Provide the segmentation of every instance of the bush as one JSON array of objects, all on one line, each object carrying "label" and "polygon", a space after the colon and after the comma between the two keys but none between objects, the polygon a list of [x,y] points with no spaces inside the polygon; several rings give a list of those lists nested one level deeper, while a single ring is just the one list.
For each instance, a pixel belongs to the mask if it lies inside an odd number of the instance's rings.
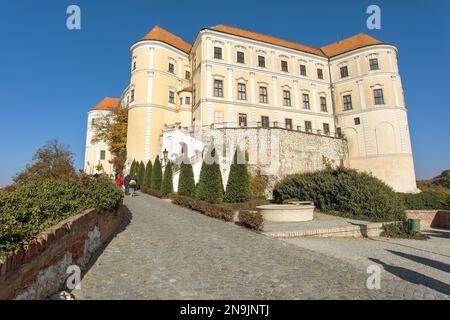
[{"label": "bush", "polygon": [[152,186],[151,185],[152,167],[152,163],[150,159],[147,163],[145,171],[145,175],[143,183],[143,186],[148,187]]},{"label": "bush", "polygon": [[142,161],[139,163],[138,176],[138,185],[139,189],[144,183],[145,173],[146,170],[145,165]]},{"label": "bush", "polygon": [[231,203],[239,203],[249,201],[252,197],[249,178],[249,174],[247,169],[247,165],[241,151],[237,148],[230,168],[230,172],[227,184],[226,190],[223,201]]},{"label": "bush", "polygon": [[130,167],[130,171],[129,172],[130,176],[136,175],[137,174],[137,170],[136,168],[137,164],[135,160],[134,159]]},{"label": "bush", "polygon": [[253,229],[257,231],[261,231],[263,229],[264,221],[262,215],[256,212],[251,211],[247,210],[241,210],[239,213],[239,220],[242,224],[251,229]]},{"label": "bush", "polygon": [[393,190],[380,180],[368,174],[359,172],[353,169],[340,167],[336,169],[329,168],[319,171],[308,173],[291,175],[276,184],[273,193],[274,199],[279,203],[290,198],[296,198],[302,201],[313,201],[318,209],[324,212],[339,212],[356,216],[364,216],[373,221],[400,220],[403,221],[406,219],[402,202]]},{"label": "bush", "polygon": [[173,193],[173,177],[172,164],[169,160],[165,167],[164,175],[162,183],[161,191],[165,194],[167,195],[168,194]]},{"label": "bush", "polygon": [[392,223],[383,225],[383,231],[380,236],[383,236],[393,238],[403,238],[420,240],[424,240],[429,239],[429,237],[419,232],[416,232],[409,230],[407,221],[401,221],[403,222]]},{"label": "bush", "polygon": [[427,210],[446,209],[450,209],[450,194],[442,191],[427,190],[417,194],[399,194],[399,197],[403,200],[405,208],[409,210]]},{"label": "bush", "polygon": [[198,185],[196,189],[196,195],[199,200],[205,201],[209,203],[216,204],[222,202],[223,196],[223,187],[221,173],[219,165],[219,161],[214,148],[213,148],[210,154],[208,151],[206,154],[209,159],[208,159],[211,164],[209,164],[204,160],[202,164],[199,181]]},{"label": "bush", "polygon": [[193,197],[195,197],[195,183],[193,169],[191,164],[182,162],[180,168],[179,180],[178,185],[178,194],[182,196]]},{"label": "bush", "polygon": [[265,191],[267,187],[267,178],[264,176],[258,174],[250,177],[250,186],[253,200],[254,199],[266,199]]},{"label": "bush", "polygon": [[159,198],[164,198],[165,196],[165,194],[159,190],[155,190],[151,188],[145,187],[146,186],[142,187],[141,191],[152,196]]},{"label": "bush", "polygon": [[233,221],[234,217],[234,211],[231,209],[221,205],[217,204],[212,204],[194,199],[186,197],[180,196],[174,196],[172,201],[174,204],[182,206],[199,212],[205,215],[222,220],[228,222]]},{"label": "bush", "polygon": [[19,187],[13,192],[0,192],[0,256],[11,252],[30,242],[34,236],[51,226],[71,216],[90,208],[105,209],[111,210],[118,207],[122,203],[123,197],[122,191],[113,184],[102,178],[97,179],[83,175],[67,180],[44,180],[34,181]]},{"label": "bush", "polygon": [[161,163],[158,155],[155,160],[154,162],[151,179],[151,187],[152,189],[160,191],[161,190],[162,178],[162,172]]}]

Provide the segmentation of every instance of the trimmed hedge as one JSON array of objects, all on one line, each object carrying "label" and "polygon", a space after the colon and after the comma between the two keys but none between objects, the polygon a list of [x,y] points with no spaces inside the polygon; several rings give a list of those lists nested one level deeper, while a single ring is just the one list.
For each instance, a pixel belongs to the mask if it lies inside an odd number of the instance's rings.
[{"label": "trimmed hedge", "polygon": [[245,226],[251,229],[253,229],[257,231],[261,231],[263,228],[264,223],[264,219],[261,214],[258,213],[253,211],[247,210],[241,210],[239,213],[239,221]]},{"label": "trimmed hedge", "polygon": [[164,194],[168,194],[173,193],[173,176],[172,163],[170,160],[165,167],[163,179],[162,183],[161,190]]},{"label": "trimmed hedge", "polygon": [[446,209],[450,209],[450,194],[446,192],[440,191],[429,190],[425,190],[420,193],[414,194],[410,194],[400,193],[399,197],[403,200],[405,208],[409,210],[429,210]]},{"label": "trimmed hedge", "polygon": [[204,160],[202,164],[199,181],[196,190],[196,197],[200,200],[205,201],[212,204],[217,204],[222,202],[224,192],[223,189],[222,177],[219,164],[219,160],[214,147],[211,152],[207,151],[206,156],[211,164],[209,164]]},{"label": "trimmed hedge", "polygon": [[245,162],[244,157],[239,148],[237,148],[236,152],[235,152],[231,166],[225,193],[223,199],[224,202],[233,203],[240,203],[249,201],[252,197],[252,193],[250,183],[250,176],[248,172],[247,165]]},{"label": "trimmed hedge", "polygon": [[152,196],[154,196],[158,198],[164,198],[167,196],[164,193],[158,190],[155,190],[151,188],[143,186],[141,189],[141,191]]},{"label": "trimmed hedge", "polygon": [[368,174],[351,169],[340,167],[336,169],[327,168],[323,170],[309,173],[291,175],[276,184],[273,193],[274,199],[279,203],[283,203],[284,200],[294,198],[303,201],[313,201],[318,209],[324,212],[335,212],[355,216],[366,217],[373,221],[385,221],[406,220],[403,204],[401,200],[393,190],[393,189],[380,180]]},{"label": "trimmed hedge", "polygon": [[158,155],[155,160],[153,165],[151,179],[151,188],[155,190],[161,190],[162,178],[162,172],[161,163]]},{"label": "trimmed hedge", "polygon": [[145,175],[143,183],[143,186],[148,187],[152,186],[151,185],[152,167],[152,163],[150,159],[147,163],[145,171]]},{"label": "trimmed hedge", "polygon": [[97,179],[85,175],[68,180],[44,180],[34,181],[19,187],[13,192],[0,192],[0,256],[11,252],[30,242],[34,236],[51,226],[70,216],[80,213],[87,209],[92,208],[112,210],[120,205],[123,199],[123,192],[109,181],[101,177]]},{"label": "trimmed hedge", "polygon": [[199,212],[210,217],[216,218],[224,221],[229,222],[233,221],[234,215],[234,211],[231,209],[218,204],[212,204],[187,197],[181,196],[175,196],[171,199],[173,203]]},{"label": "trimmed hedge", "polygon": [[182,196],[195,197],[195,183],[193,169],[191,164],[189,163],[181,162],[180,169],[179,179],[178,184],[178,194]]}]

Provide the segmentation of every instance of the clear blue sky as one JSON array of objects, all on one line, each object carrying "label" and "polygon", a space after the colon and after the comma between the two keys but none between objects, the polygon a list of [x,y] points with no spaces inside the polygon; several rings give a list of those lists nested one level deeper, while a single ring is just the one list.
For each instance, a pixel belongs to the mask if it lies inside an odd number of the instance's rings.
[{"label": "clear blue sky", "polygon": [[[361,32],[367,33],[383,41],[395,43],[399,50],[399,63],[407,104],[417,178],[431,178],[450,166],[450,49],[450,2],[445,0],[425,1],[298,1],[246,1],[242,0],[210,1],[95,0],[45,1],[0,0],[0,38],[2,43],[0,53],[1,132],[0,143],[0,187],[8,183],[11,177],[29,163],[36,149],[51,138],[57,138],[69,145],[76,155],[76,166],[81,169],[83,165],[87,111],[105,96],[117,97],[128,83],[130,66],[129,47],[159,22],[160,26],[192,42],[200,28],[225,23],[319,47]],[[368,30],[366,26],[366,8],[371,4],[380,5],[382,12],[382,30]],[[66,9],[71,3],[81,7],[82,29],[78,31],[66,30]]]}]

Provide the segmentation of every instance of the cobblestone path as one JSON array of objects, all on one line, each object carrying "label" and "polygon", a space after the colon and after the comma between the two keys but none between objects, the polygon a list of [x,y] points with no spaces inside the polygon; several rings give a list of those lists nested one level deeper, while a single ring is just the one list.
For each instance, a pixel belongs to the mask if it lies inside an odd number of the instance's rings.
[{"label": "cobblestone path", "polygon": [[362,263],[360,268],[334,257],[306,249],[287,242],[257,234],[234,224],[222,222],[147,195],[141,194],[133,199],[125,198],[125,204],[133,217],[125,229],[115,236],[83,278],[80,289],[72,292],[77,299],[369,299],[442,298],[446,296],[423,286],[417,285],[398,279],[385,290],[366,290],[366,265]]}]

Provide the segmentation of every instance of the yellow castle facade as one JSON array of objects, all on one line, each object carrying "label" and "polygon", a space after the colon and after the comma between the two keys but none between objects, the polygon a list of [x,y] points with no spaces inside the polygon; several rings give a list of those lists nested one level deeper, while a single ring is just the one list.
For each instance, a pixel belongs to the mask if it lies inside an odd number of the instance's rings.
[{"label": "yellow castle facade", "polygon": [[362,33],[321,48],[316,48],[262,34],[224,25],[201,29],[192,45],[160,27],[155,27],[143,38],[131,46],[130,82],[119,98],[105,101],[89,112],[86,148],[85,172],[93,173],[101,157],[103,169],[111,171],[106,160],[110,155],[105,147],[90,143],[90,126],[98,114],[111,112],[111,107],[118,105],[129,109],[129,119],[127,141],[127,155],[129,160],[147,161],[161,154],[161,134],[166,126],[193,127],[206,131],[215,126],[269,128],[273,127],[344,138],[348,146],[345,162],[346,166],[373,174],[400,192],[416,192],[416,183],[407,116],[407,112],[398,65],[398,51],[394,45],[382,42]]}]

